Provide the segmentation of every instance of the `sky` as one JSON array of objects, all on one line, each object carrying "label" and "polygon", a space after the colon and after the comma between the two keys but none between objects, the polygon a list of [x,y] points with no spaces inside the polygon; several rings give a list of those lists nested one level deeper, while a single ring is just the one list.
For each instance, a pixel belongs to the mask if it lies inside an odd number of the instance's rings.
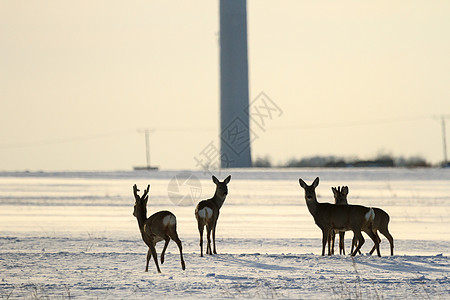
[{"label": "sky", "polygon": [[[145,165],[145,138],[140,129],[151,128],[150,141],[151,163],[163,169],[200,169],[195,159],[210,145],[219,145],[219,1],[206,0],[180,1],[24,1],[0,0],[0,171],[129,170],[134,166]],[[381,153],[407,157],[419,155],[433,163],[443,161],[442,131],[438,116],[447,115],[447,138],[450,145],[450,1],[402,1],[248,0],[249,97],[253,101],[262,91],[280,110],[268,119],[251,144],[253,158],[267,156],[275,163],[283,163],[290,159],[322,155],[332,155],[370,159]]]}]

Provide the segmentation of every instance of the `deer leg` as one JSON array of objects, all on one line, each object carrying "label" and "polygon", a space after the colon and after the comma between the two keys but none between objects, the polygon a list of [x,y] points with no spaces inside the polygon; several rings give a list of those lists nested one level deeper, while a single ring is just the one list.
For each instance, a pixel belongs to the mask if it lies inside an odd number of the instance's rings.
[{"label": "deer leg", "polygon": [[361,233],[361,231],[354,231],[354,234],[358,241],[358,245],[354,251],[351,255],[354,256],[356,255],[364,243],[364,238]]},{"label": "deer leg", "polygon": [[207,254],[211,255],[213,254],[211,248],[211,227],[209,226],[207,226]]},{"label": "deer leg", "polygon": [[146,265],[145,272],[148,272],[149,261],[151,258],[151,254],[152,256],[151,251],[149,247],[146,260]]},{"label": "deer leg", "polygon": [[353,253],[354,249],[356,246],[356,239],[355,234],[352,239],[351,249],[350,254]]},{"label": "deer leg", "polygon": [[180,253],[180,257],[181,261],[182,269],[185,270],[185,264],[182,252],[182,244],[180,239],[179,238],[175,227],[169,229],[169,235],[172,240],[176,243],[179,249]]},{"label": "deer leg", "polygon": [[185,262],[183,257],[182,248],[182,244],[179,238],[178,237],[178,236],[174,237],[173,239],[177,245],[179,249],[180,253],[181,264],[182,266],[182,270],[185,270]]},{"label": "deer leg", "polygon": [[216,254],[217,254],[216,247],[215,239],[216,225],[214,225],[212,231],[213,247],[213,253]]},{"label": "deer leg", "polygon": [[378,256],[381,257],[379,246],[379,241],[380,239],[377,234],[372,231],[374,230],[368,230],[367,234],[368,234],[375,244],[374,248],[375,247],[376,247],[377,253]]},{"label": "deer leg", "polygon": [[325,254],[325,249],[327,241],[329,237],[329,231],[325,229],[322,229],[323,236],[322,239],[322,256],[326,255]]},{"label": "deer leg", "polygon": [[334,230],[330,230],[329,232],[328,239],[328,255],[330,256],[332,255],[331,248],[331,239],[333,239],[333,244],[334,242],[334,236],[332,238],[333,233],[334,234]]},{"label": "deer leg", "polygon": [[339,241],[340,255],[345,255],[345,253],[344,238],[345,232],[344,231],[340,232],[339,233]]},{"label": "deer leg", "polygon": [[[375,230],[372,231],[376,237],[379,244],[381,243],[381,239],[377,233],[377,231]],[[374,245],[369,253],[371,256],[373,253],[376,249],[376,245],[374,243]]]},{"label": "deer leg", "polygon": [[198,228],[200,236],[200,243],[201,257],[203,257],[203,234],[204,226],[199,223],[198,224]]},{"label": "deer leg", "polygon": [[[358,250],[358,254],[362,255],[360,254],[362,254],[361,250]],[[358,245],[358,242],[357,243]]]},{"label": "deer leg", "polygon": [[182,248],[182,244],[180,239],[179,239],[177,234],[175,233],[176,234],[172,237],[170,237],[174,240],[178,247],[180,252],[180,257],[182,269],[185,270],[185,262],[183,257]]},{"label": "deer leg", "polygon": [[389,241],[390,244],[391,256],[395,255],[394,254],[394,241],[392,235],[389,235],[391,234],[387,231],[385,235],[385,236]]},{"label": "deer leg", "polygon": [[[354,236],[352,240],[352,245],[350,253],[353,253],[353,249],[357,247],[358,243],[358,241],[356,237]],[[358,250],[358,253],[361,254],[361,252],[362,251]]]},{"label": "deer leg", "polygon": [[153,259],[155,262],[156,268],[158,271],[158,273],[161,273],[161,270],[159,268],[158,259],[158,255],[156,253],[155,245],[151,245],[150,248],[150,249],[152,252]]},{"label": "deer leg", "polygon": [[390,244],[391,256],[395,254],[393,254],[394,244],[393,238],[392,236],[389,232],[387,228],[379,228],[379,230],[388,240]]},{"label": "deer leg", "polygon": [[330,231],[329,243],[329,245],[331,241],[331,254],[334,255],[334,251],[335,237],[335,231],[333,230]]},{"label": "deer leg", "polygon": [[158,273],[161,273],[159,266],[159,263],[158,263],[156,250],[154,245],[151,245],[150,247],[151,253],[152,255],[157,268]]},{"label": "deer leg", "polygon": [[165,253],[166,250],[170,241],[170,239],[168,235],[165,240],[165,242],[161,255],[161,264],[163,264],[164,263]]}]

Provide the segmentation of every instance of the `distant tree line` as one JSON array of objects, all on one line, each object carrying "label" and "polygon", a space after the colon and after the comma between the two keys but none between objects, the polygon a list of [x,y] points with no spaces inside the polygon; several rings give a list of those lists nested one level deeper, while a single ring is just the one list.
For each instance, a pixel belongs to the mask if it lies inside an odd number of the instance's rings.
[{"label": "distant tree line", "polygon": [[423,158],[419,156],[414,156],[406,158],[404,157],[394,157],[390,155],[382,155],[370,160],[363,160],[356,158],[344,158],[336,156],[316,156],[301,158],[302,159],[293,158],[289,159],[286,163],[275,165],[272,162],[269,156],[259,157],[256,158],[253,163],[253,167],[268,168],[274,167],[295,168],[334,168],[357,167],[405,167],[409,168],[426,167],[431,167],[431,164]]}]

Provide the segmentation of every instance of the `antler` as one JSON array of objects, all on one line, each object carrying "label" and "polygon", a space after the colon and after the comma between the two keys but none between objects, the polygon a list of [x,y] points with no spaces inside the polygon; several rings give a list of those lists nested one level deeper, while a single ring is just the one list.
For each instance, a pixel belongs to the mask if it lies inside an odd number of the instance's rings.
[{"label": "antler", "polygon": [[136,183],[133,187],[133,191],[136,201],[139,201],[144,199],[148,196],[149,188],[150,190],[150,185],[147,186],[147,189],[144,190],[142,197],[139,196],[138,192],[140,191],[137,186]]},{"label": "antler", "polygon": [[141,199],[145,199],[145,198],[148,194],[150,187],[150,183],[147,187],[147,189],[145,189],[143,195]]},{"label": "antler", "polygon": [[139,197],[138,193],[140,190],[138,189],[136,183],[133,187],[133,193],[137,202],[138,201],[140,200],[140,195]]}]

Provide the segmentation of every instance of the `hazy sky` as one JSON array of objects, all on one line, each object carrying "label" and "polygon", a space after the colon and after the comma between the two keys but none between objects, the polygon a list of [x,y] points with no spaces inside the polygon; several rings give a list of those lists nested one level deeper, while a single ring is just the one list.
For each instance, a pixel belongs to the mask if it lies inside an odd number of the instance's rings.
[{"label": "hazy sky", "polygon": [[[219,144],[219,22],[218,1],[209,0],[195,1],[26,1],[2,0],[0,6],[0,170],[130,170],[133,166],[146,164],[144,135],[137,132],[138,128],[151,128],[151,163],[167,169],[197,168],[195,159],[210,143]],[[396,1],[248,0],[248,27],[250,100],[263,91],[283,110],[282,115],[269,120],[252,145],[253,157],[269,155],[275,163],[284,162],[290,158],[323,155],[357,156],[368,159],[382,152],[408,156],[420,155],[432,162],[442,161],[443,155],[440,123],[432,117],[443,114],[450,115],[450,0]]]}]

